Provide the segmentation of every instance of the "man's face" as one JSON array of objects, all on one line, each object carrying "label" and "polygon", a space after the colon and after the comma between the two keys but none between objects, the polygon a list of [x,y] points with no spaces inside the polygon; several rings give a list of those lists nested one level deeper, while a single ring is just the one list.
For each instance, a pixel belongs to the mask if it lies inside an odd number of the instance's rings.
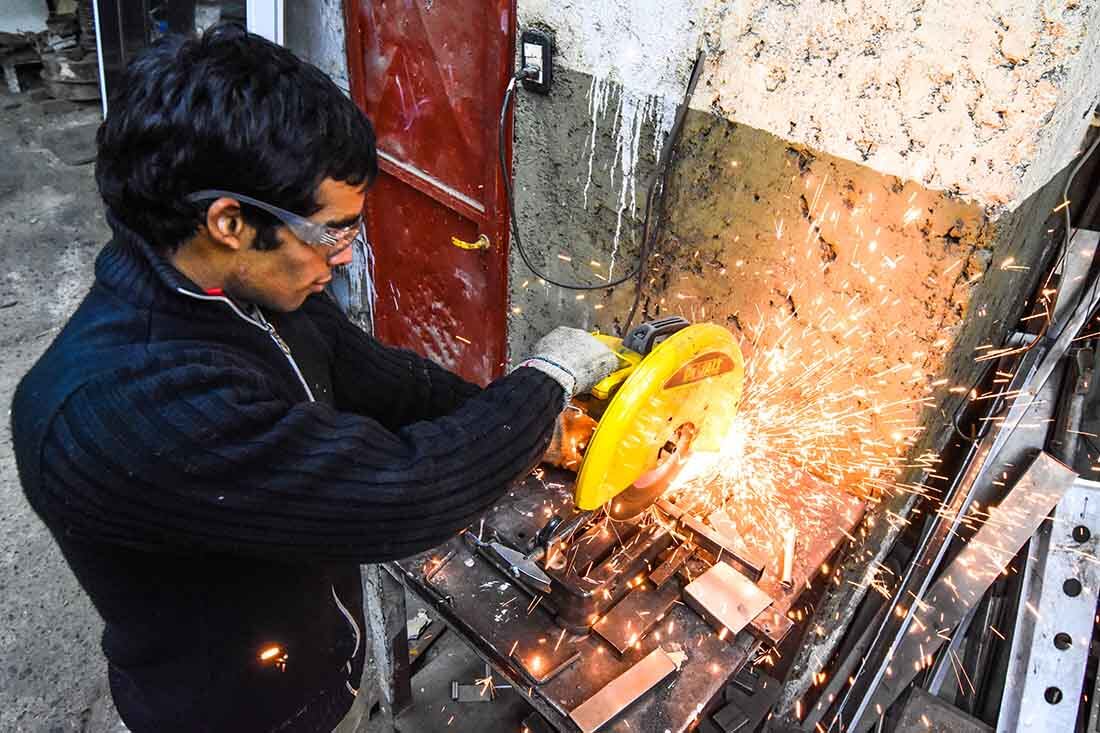
[{"label": "man's face", "polygon": [[[308,244],[300,240],[284,225],[275,230],[281,246],[271,250],[256,250],[254,235],[246,247],[237,253],[233,267],[226,280],[225,290],[229,295],[276,311],[289,312],[298,309],[309,295],[321,292],[332,278],[332,267],[349,264],[353,256],[350,246],[331,260],[329,247]],[[344,228],[354,223],[362,211],[365,198],[365,186],[354,186],[331,179],[325,179],[318,188],[317,198],[322,208],[308,219],[335,228]]]}]

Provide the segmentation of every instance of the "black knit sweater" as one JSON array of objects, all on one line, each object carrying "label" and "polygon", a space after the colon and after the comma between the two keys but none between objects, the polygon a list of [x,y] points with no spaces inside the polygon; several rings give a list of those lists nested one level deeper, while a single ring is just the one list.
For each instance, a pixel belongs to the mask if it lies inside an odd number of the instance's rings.
[{"label": "black knit sweater", "polygon": [[536,463],[549,442],[562,399],[561,386],[535,369],[520,369],[483,390],[407,351],[385,347],[358,330],[324,295],[312,297],[294,314],[267,314],[202,292],[111,216],[115,237],[97,259],[95,283],[76,313],[16,390],[12,411],[14,449],[25,494],[49,529],[106,623],[103,641],[115,703],[132,731],[329,730],[349,708],[365,655],[358,563],[396,559],[437,545],[473,521]]}]

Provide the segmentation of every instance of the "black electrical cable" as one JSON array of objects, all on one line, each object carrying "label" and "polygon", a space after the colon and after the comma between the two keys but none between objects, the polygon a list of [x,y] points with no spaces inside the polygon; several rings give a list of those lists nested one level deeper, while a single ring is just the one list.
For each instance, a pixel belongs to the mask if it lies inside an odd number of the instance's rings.
[{"label": "black electrical cable", "polygon": [[[647,189],[646,210],[643,226],[642,249],[639,268],[636,277],[634,301],[622,329],[622,334],[628,334],[641,300],[645,276],[645,265],[652,247],[656,246],[657,229],[663,216],[665,197],[671,166],[672,157],[677,151],[688,107],[702,69],[703,52],[699,51],[693,65],[683,100],[679,108],[667,141]],[[654,202],[655,190],[659,198]]]},{"label": "black electrical cable", "polygon": [[[526,77],[528,72],[525,68],[513,76],[506,90],[501,109],[498,131],[498,146],[500,170],[505,189],[512,234],[516,249],[525,265],[539,278],[552,285],[571,290],[593,291],[614,287],[634,278],[637,270],[613,281],[595,284],[568,283],[559,281],[540,271],[531,261],[523,246],[517,221],[513,187],[508,173],[505,155],[505,137],[508,109],[512,99],[516,83]],[[644,269],[644,262],[640,262],[638,269]]]},{"label": "black electrical cable", "polygon": [[[648,244],[654,189],[658,180],[667,180],[667,169],[670,156],[666,154],[669,148],[676,145],[682,127],[684,115],[702,65],[702,52],[696,58],[689,85],[662,155],[651,181],[647,196],[646,212],[643,227],[643,239],[639,252],[638,266],[628,274],[611,281],[593,284],[569,283],[556,280],[539,270],[531,260],[523,246],[517,220],[513,186],[505,156],[505,140],[508,110],[513,99],[516,83],[530,76],[535,70],[528,67],[523,68],[513,76],[505,92],[501,107],[498,130],[498,157],[502,179],[505,189],[512,236],[521,259],[531,272],[547,283],[567,290],[592,291],[612,288],[632,280],[637,280],[639,293],[650,251]],[[636,293],[635,310],[638,303]],[[630,321],[634,312],[632,308]]]}]

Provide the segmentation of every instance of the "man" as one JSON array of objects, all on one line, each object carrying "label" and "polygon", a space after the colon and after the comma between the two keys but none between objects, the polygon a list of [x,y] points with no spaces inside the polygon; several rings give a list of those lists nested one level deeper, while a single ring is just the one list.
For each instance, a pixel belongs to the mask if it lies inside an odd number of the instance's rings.
[{"label": "man", "polygon": [[544,454],[565,401],[612,371],[615,356],[587,333],[561,328],[543,341],[531,359],[484,390],[411,353],[382,346],[349,323],[323,291],[334,267],[349,263],[367,187],[377,172],[373,136],[368,120],[322,73],[278,47],[235,27],[220,27],[197,40],[165,39],[131,63],[98,136],[97,180],[115,236],[97,259],[95,284],[64,329],[18,387],[12,409],[14,445],[23,487],[105,621],[103,642],[112,693],[123,720],[133,731],[330,731],[350,708],[365,655],[358,563],[395,559],[433,547],[471,523]]}]

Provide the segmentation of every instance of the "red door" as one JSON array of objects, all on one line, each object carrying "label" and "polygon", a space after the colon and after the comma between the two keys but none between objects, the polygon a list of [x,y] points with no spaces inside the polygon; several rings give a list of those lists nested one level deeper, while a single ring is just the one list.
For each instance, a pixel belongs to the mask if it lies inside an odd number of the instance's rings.
[{"label": "red door", "polygon": [[[507,292],[507,219],[499,171],[497,132],[500,103],[509,78],[514,50],[514,0],[469,0],[459,3],[428,0],[346,0],[349,66],[353,97],[374,123],[378,140],[380,175],[367,197],[369,235],[376,259],[376,334],[385,342],[413,349],[472,380],[483,384],[504,371]],[[506,160],[511,161],[511,129],[507,130]],[[454,241],[476,244],[485,248],[465,249]]]}]

